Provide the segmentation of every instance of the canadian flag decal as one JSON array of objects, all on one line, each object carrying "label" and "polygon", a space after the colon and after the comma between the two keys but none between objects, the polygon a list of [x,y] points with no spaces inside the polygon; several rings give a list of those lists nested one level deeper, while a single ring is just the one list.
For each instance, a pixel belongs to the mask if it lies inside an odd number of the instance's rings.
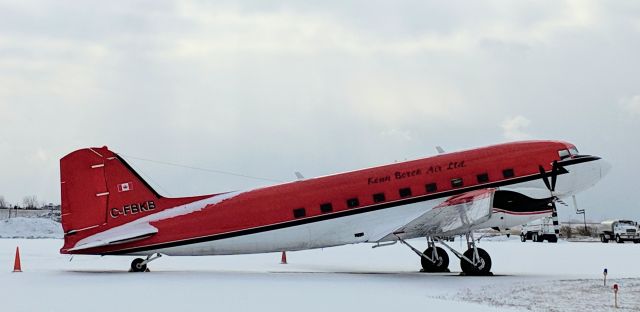
[{"label": "canadian flag decal", "polygon": [[128,183],[117,184],[118,192],[124,192],[129,191],[133,189],[132,186],[132,182],[126,182]]}]

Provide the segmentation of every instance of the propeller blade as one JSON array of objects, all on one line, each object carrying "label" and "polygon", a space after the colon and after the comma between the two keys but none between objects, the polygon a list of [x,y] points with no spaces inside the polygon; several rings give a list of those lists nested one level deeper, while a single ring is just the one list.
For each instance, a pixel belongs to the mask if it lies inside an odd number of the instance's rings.
[{"label": "propeller blade", "polygon": [[551,191],[552,191],[550,183],[548,177],[546,176],[546,172],[543,166],[541,165],[540,164],[539,169],[540,173],[545,184],[547,188]]},{"label": "propeller blade", "polygon": [[551,187],[550,189],[552,192],[555,191],[556,182],[557,180],[557,176],[559,172],[558,164],[557,161],[553,161],[551,177],[552,178],[551,183]]}]

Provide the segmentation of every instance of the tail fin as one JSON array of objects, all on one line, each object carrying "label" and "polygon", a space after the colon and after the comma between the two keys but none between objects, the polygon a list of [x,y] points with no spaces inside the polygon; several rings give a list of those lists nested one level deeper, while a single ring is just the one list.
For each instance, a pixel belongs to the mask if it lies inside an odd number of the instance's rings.
[{"label": "tail fin", "polygon": [[[215,194],[187,197],[173,198],[166,198],[157,193],[125,160],[105,146],[100,148],[88,148],[75,151],[65,156],[60,160],[62,217],[62,223],[65,241],[60,253],[73,253],[75,245],[82,239],[162,210],[186,204],[214,196]],[[90,248],[85,245],[84,249]]]},{"label": "tail fin", "polygon": [[[150,186],[121,158],[106,147],[101,148],[89,148],[78,150],[67,155],[60,160],[62,217],[62,225],[65,235],[73,234],[106,225],[118,219],[111,217],[120,213],[133,214],[130,207],[125,211],[110,210],[109,207],[123,207],[129,204],[140,205],[163,197]],[[134,213],[138,212],[142,207],[138,207]],[[154,208],[147,205],[144,209]]]},{"label": "tail fin", "polygon": [[75,151],[63,157],[60,161],[61,193],[61,218],[65,242],[61,252],[68,253],[82,239],[113,227],[127,223],[154,212],[187,202],[195,201],[200,197],[174,198],[164,198],[136,173],[126,161],[106,147],[98,148],[88,148]]}]

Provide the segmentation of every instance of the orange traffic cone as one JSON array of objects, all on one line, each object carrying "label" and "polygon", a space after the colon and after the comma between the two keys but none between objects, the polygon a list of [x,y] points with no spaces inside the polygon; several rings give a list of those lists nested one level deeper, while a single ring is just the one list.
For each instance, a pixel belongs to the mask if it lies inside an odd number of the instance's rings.
[{"label": "orange traffic cone", "polygon": [[287,264],[286,253],[285,251],[282,251],[281,262],[281,264]]},{"label": "orange traffic cone", "polygon": [[13,272],[22,272],[21,269],[21,264],[20,260],[19,247],[16,247],[16,251],[14,264],[14,268]]}]

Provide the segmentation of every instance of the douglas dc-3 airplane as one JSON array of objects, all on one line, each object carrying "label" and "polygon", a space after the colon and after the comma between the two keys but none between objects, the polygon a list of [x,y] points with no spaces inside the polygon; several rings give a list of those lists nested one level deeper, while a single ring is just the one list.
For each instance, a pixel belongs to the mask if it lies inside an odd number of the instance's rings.
[{"label": "douglas dc-3 airplane", "polygon": [[[610,167],[602,158],[579,154],[575,146],[569,143],[556,141],[526,141],[491,146],[387,165],[249,190],[180,198],[167,198],[159,194],[132,169],[123,158],[106,147],[79,149],[60,159],[62,210],[62,223],[64,234],[63,254],[123,255],[142,255],[147,257],[133,260],[130,271],[146,271],[148,263],[164,254],[179,256],[244,254],[302,250],[366,242],[383,246],[400,241],[420,255],[423,272],[448,272],[449,256],[442,246],[459,258],[463,273],[469,275],[490,274],[491,259],[486,251],[476,246],[473,230],[489,228],[505,229],[554,214],[556,202],[591,187],[609,171]],[[465,234],[468,250],[462,253],[450,247],[443,238]],[[429,247],[422,253],[410,245],[405,240],[425,236]]]}]

